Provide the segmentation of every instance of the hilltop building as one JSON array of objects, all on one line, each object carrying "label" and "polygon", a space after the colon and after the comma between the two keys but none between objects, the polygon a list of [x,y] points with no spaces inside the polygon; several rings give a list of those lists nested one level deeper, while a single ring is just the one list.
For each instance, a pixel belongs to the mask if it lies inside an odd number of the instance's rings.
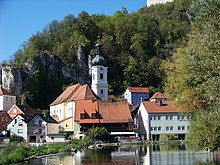
[{"label": "hilltop building", "polygon": [[147,5],[148,7],[152,5],[154,5],[160,3],[173,2],[173,0],[147,0]]}]

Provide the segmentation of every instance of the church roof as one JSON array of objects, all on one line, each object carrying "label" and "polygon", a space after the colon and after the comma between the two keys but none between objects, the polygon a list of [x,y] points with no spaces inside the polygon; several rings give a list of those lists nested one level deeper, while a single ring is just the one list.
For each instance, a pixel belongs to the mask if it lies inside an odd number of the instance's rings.
[{"label": "church roof", "polygon": [[50,106],[56,105],[64,102],[67,102],[75,100],[96,100],[100,99],[91,89],[88,84],[82,85],[81,86],[78,82],[78,84],[70,86],[52,103],[51,104]]},{"label": "church roof", "polygon": [[5,89],[0,86],[0,95],[4,95],[15,96],[13,93],[9,92]]},{"label": "church roof", "polygon": [[103,56],[102,55],[102,45],[100,42],[96,44],[96,55],[94,59],[92,61],[92,66],[101,65],[106,66],[107,64],[107,63]]}]

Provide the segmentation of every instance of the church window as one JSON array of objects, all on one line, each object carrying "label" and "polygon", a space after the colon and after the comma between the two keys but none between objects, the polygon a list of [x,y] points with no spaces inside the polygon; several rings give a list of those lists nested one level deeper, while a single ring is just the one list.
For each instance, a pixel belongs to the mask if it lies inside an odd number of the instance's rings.
[{"label": "church window", "polygon": [[100,79],[103,80],[103,73],[100,73]]}]

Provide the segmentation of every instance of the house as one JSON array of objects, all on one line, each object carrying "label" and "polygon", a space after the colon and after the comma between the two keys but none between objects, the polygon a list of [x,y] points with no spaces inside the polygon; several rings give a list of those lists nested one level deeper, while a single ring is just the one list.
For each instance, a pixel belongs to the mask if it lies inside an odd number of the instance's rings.
[{"label": "house", "polygon": [[124,94],[124,98],[127,99],[128,103],[132,105],[136,105],[140,103],[143,100],[148,100],[149,98],[149,89],[145,87],[128,87],[125,92]]},{"label": "house", "polygon": [[1,111],[5,110],[3,111],[8,111],[12,106],[13,105],[16,103],[16,96],[12,93],[9,92],[0,86],[0,109]]},{"label": "house", "polygon": [[36,113],[40,113],[39,111],[31,108],[30,106],[26,105],[18,105],[14,104],[8,111],[7,113],[9,114],[11,118],[13,118],[17,116],[19,114],[24,114],[30,116],[32,116]]},{"label": "house", "polygon": [[97,100],[99,101],[85,100],[80,100],[76,101],[76,109],[74,118],[75,128],[78,126],[77,130],[76,135],[80,133],[80,132],[84,132],[91,128],[96,127],[105,127],[110,135],[126,136],[127,135],[134,135],[133,128],[133,122],[129,108],[128,104],[126,100],[108,101],[103,101]]},{"label": "house", "polygon": [[36,113],[32,116],[24,114],[19,114],[13,118],[9,124],[8,123],[7,129],[10,130],[10,135],[15,134],[24,138],[26,142],[44,142],[42,141],[51,142],[64,142],[65,140],[65,136],[61,134],[59,134],[59,127],[57,122],[50,116],[43,116],[45,115],[38,113]]},{"label": "house", "polygon": [[7,124],[10,122],[11,118],[6,111],[0,111],[0,132],[2,135],[6,135],[7,134],[6,129],[7,131]]},{"label": "house", "polygon": [[172,104],[170,102],[164,101],[157,102],[147,101],[142,101],[138,109],[138,111],[135,118],[135,127],[138,131],[137,132],[141,138],[142,137],[143,137],[149,140],[152,140],[157,141],[161,139],[161,136],[165,135],[175,135],[177,136],[179,140],[184,140],[187,132],[189,128],[190,124],[189,119],[191,118],[188,116],[184,116],[178,112],[177,108]]},{"label": "house", "polygon": [[158,92],[154,93],[154,94],[150,99],[150,101],[155,101],[153,102],[162,101],[160,100],[165,101],[167,100],[167,98],[165,94],[160,92]]}]

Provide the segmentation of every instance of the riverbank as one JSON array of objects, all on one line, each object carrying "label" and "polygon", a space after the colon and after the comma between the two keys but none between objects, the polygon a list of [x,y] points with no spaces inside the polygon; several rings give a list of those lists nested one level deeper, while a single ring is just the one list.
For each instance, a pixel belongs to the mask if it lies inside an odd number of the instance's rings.
[{"label": "riverbank", "polygon": [[63,143],[50,144],[46,143],[40,146],[34,146],[20,145],[20,143],[9,143],[5,144],[5,146],[0,152],[0,164],[9,164],[21,162],[34,158],[41,156],[44,156],[52,154],[63,153],[70,151],[73,149],[74,149],[74,151],[80,150],[89,146],[90,142],[88,139],[85,139],[81,140],[73,140],[69,142]]}]

